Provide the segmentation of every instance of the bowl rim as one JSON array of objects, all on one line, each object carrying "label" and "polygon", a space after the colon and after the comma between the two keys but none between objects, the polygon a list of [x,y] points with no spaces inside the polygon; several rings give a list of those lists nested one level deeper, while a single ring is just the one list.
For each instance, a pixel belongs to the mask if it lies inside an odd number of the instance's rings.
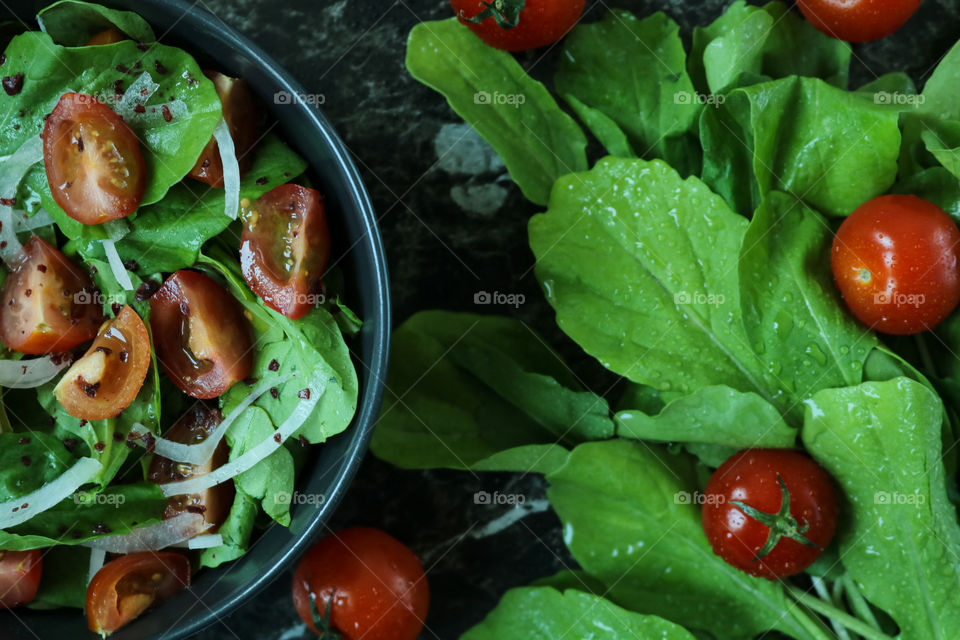
[{"label": "bowl rim", "polygon": [[[277,551],[271,558],[276,561],[261,570],[255,577],[212,606],[203,608],[199,614],[178,622],[178,626],[161,633],[166,640],[192,636],[232,613],[273,582],[300,556],[324,528],[343,498],[362,462],[378,417],[384,391],[390,341],[391,311],[387,262],[377,217],[372,202],[348,149],[330,122],[315,104],[301,104],[302,112],[309,120],[310,127],[321,135],[340,170],[344,189],[359,215],[363,234],[350,251],[365,243],[370,255],[370,278],[364,282],[373,299],[373,313],[364,318],[364,332],[371,332],[364,340],[364,352],[369,351],[369,358],[364,358],[349,344],[353,363],[367,369],[367,376],[358,376],[360,387],[356,412],[347,430],[333,438],[350,438],[340,463],[329,484],[329,492],[323,505],[309,517],[308,523]],[[188,19],[198,28],[214,33],[261,71],[277,88],[295,95],[306,93],[299,81],[260,47],[200,3],[183,0],[153,0],[163,11],[182,16],[176,21]],[[90,0],[108,6],[123,3],[125,9],[141,12],[127,0]],[[57,0],[41,0],[29,3],[40,8],[51,5]],[[245,560],[240,557],[223,566]],[[142,6],[143,13],[149,13],[148,6]],[[302,474],[296,484],[305,482]]]},{"label": "bowl rim", "polygon": [[[317,130],[321,132],[344,174],[347,189],[355,200],[366,230],[364,234],[373,258],[373,281],[364,284],[371,285],[376,294],[375,317],[364,318],[365,325],[373,327],[372,361],[360,363],[370,372],[369,382],[358,399],[357,411],[347,433],[352,432],[351,442],[344,455],[345,460],[331,483],[331,496],[310,519],[310,523],[276,554],[280,559],[227,599],[177,629],[164,634],[164,638],[185,638],[195,634],[233,612],[244,603],[271,584],[296,560],[306,551],[306,545],[318,536],[339,504],[356,474],[366,452],[379,412],[385,385],[384,377],[389,357],[391,314],[389,280],[386,257],[379,225],[372,202],[348,149],[330,122],[316,105],[305,105],[304,110]],[[163,4],[172,11],[187,15],[201,26],[217,32],[247,56],[273,79],[278,86],[294,95],[306,93],[302,85],[280,64],[253,42],[204,6],[184,0],[164,0]]]}]

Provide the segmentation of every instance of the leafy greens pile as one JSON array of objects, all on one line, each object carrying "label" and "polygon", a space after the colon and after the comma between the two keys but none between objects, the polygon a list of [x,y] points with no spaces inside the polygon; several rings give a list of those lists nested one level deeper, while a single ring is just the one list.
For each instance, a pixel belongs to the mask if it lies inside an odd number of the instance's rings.
[{"label": "leafy greens pile", "polygon": [[[164,274],[184,268],[198,269],[220,281],[241,302],[252,328],[256,354],[250,382],[238,383],[219,399],[225,416],[251,393],[252,385],[284,379],[240,414],[227,432],[231,461],[265,439],[295,410],[304,381],[290,379],[291,372],[317,373],[325,390],[311,416],[293,438],[259,464],[235,478],[236,498],[226,522],[219,530],[224,545],[204,550],[198,564],[209,568],[244,555],[255,529],[275,522],[288,525],[295,477],[306,456],[304,443],[320,443],[347,428],[357,407],[358,379],[339,322],[346,308],[321,306],[295,322],[265,306],[247,287],[237,260],[241,224],[225,214],[225,191],[184,180],[221,120],[221,104],[214,87],[188,52],[157,43],[149,24],[135,14],[72,0],[65,0],[43,10],[37,17],[44,31],[19,33],[7,44],[0,70],[4,76],[23,73],[22,91],[0,99],[0,155],[8,157],[43,129],[44,119],[65,91],[83,92],[113,104],[145,73],[159,86],[141,112],[147,115],[129,122],[141,142],[149,178],[141,209],[121,222],[89,227],[69,218],[51,197],[42,161],[31,168],[19,186],[16,200],[29,216],[49,216],[54,221],[32,231],[62,248],[65,254],[88,267],[103,299],[105,317],[112,317],[122,304],[131,304],[145,321],[150,315],[149,295],[163,282]],[[45,555],[44,578],[33,607],[84,606],[89,550],[76,546],[160,521],[167,501],[156,485],[146,482],[142,451],[132,453],[126,438],[135,422],[158,434],[171,426],[193,403],[160,373],[155,359],[137,399],[118,418],[84,421],[68,415],[53,397],[54,381],[35,389],[5,389],[0,430],[0,503],[19,498],[54,480],[80,458],[91,457],[103,465],[94,486],[19,525],[0,532],[0,550],[18,550],[57,547]],[[258,142],[251,167],[240,186],[240,197],[253,201],[275,187],[300,178],[307,163],[270,132]],[[124,289],[104,252],[103,239],[113,239],[133,287]],[[133,39],[107,45],[81,46],[95,33],[113,26]],[[173,117],[157,117],[166,108]]]},{"label": "leafy greens pile", "polygon": [[[716,22],[694,31],[688,53],[674,21],[660,12],[641,20],[627,11],[611,11],[597,22],[576,26],[563,44],[552,86],[575,118],[509,54],[490,49],[454,19],[419,24],[410,35],[406,64],[413,77],[438,91],[497,151],[527,199],[547,209],[528,224],[537,277],[563,331],[629,386],[612,414],[607,399],[583,388],[545,341],[519,320],[440,311],[421,312],[396,329],[388,386],[397,398],[387,400],[372,445],[376,455],[404,468],[451,468],[544,473],[568,548],[582,568],[507,593],[495,611],[464,638],[549,638],[572,633],[597,638],[745,638],[775,632],[802,640],[899,637],[920,640],[953,638],[960,621],[960,543],[956,504],[960,314],[915,342],[885,343],[850,317],[833,285],[828,258],[834,227],[858,205],[884,193],[910,193],[932,200],[960,221],[960,44],[949,51],[919,94],[909,76],[893,72],[857,89],[848,89],[850,46],[821,34],[778,1],[757,8],[738,0]],[[844,516],[835,543],[803,576],[774,583],[745,575],[713,554],[700,524],[700,507],[688,498],[702,490],[711,470],[737,450],[752,447],[802,447],[832,474],[841,488]],[[526,96],[521,106],[473,98],[482,92]],[[610,156],[590,161],[588,133]]]}]

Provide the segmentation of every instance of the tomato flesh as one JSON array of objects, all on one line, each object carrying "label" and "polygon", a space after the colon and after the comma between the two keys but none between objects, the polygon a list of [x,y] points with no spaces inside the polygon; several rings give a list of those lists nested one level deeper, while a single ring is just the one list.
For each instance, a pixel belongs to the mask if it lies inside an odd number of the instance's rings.
[{"label": "tomato flesh", "polygon": [[144,160],[135,134],[119,115],[91,96],[74,93],[65,93],[45,122],[43,134],[44,161],[48,183],[54,200],[70,217],[82,223],[93,225],[128,216],[138,209],[146,188],[146,174]]},{"label": "tomato flesh", "polygon": [[92,46],[113,44],[128,39],[128,37],[121,31],[115,27],[111,27],[92,36],[85,44],[85,46]]},{"label": "tomato flesh", "polygon": [[[814,461],[802,453],[791,450],[754,449],[738,452],[716,470],[707,484],[702,512],[702,523],[708,540],[715,553],[731,565],[749,574],[770,579],[784,578],[801,572],[816,560],[833,539],[837,520],[837,506],[835,494],[828,474]],[[734,504],[735,500],[766,514],[777,514],[784,502],[781,480],[789,493],[789,513],[808,544],[789,537],[781,537],[770,552],[758,558],[770,538],[771,529]]]},{"label": "tomato flesh", "polygon": [[[259,139],[262,119],[254,93],[244,80],[230,77],[218,72],[206,70],[203,74],[213,82],[221,102],[223,117],[229,127],[239,165],[241,177],[246,174],[252,164],[253,156],[251,151]],[[210,139],[188,176],[217,188],[224,188],[223,167],[218,144],[214,138]]]},{"label": "tomato flesh", "polygon": [[[486,43],[494,48],[511,51],[522,51],[550,45],[562,38],[574,27],[584,11],[585,0],[527,0],[515,27],[508,29],[500,26],[494,17],[489,17],[478,24],[464,19],[475,18],[486,8],[477,0],[451,0],[451,4],[460,21],[467,26]],[[508,3],[517,1],[507,0]]]},{"label": "tomato flesh", "polygon": [[382,531],[364,527],[353,527],[330,536],[312,547],[300,562],[294,576],[293,587],[294,604],[302,620],[315,632],[320,633],[314,624],[313,611],[323,616],[332,597],[329,623],[347,640],[416,640],[422,630],[429,606],[429,589],[420,560],[409,548]]},{"label": "tomato flesh", "polygon": [[892,34],[905,24],[919,8],[921,0],[798,0],[798,6],[809,22],[820,31],[832,37],[850,42],[866,42],[876,40]]},{"label": "tomato flesh", "polygon": [[[207,489],[201,493],[173,496],[169,499],[163,514],[164,520],[186,513],[200,513],[211,527],[205,530],[205,534],[216,533],[227,517],[234,501],[235,489],[232,480]],[[222,439],[211,458],[204,465],[195,465],[173,461],[158,455],[152,459],[148,473],[148,480],[156,484],[167,484],[205,475],[224,464],[228,461],[230,451],[227,441]],[[218,409],[199,404],[192,408],[168,431],[162,435],[166,439],[189,445],[204,441],[222,421],[222,415]]]},{"label": "tomato flesh", "polygon": [[249,286],[269,307],[290,318],[297,319],[309,312],[320,301],[321,278],[330,256],[330,238],[322,195],[315,190],[292,184],[287,184],[275,188],[257,200],[252,209],[245,212],[240,257],[242,271]]},{"label": "tomato flesh", "polygon": [[8,609],[28,604],[36,597],[42,575],[42,553],[39,549],[28,551],[0,551],[0,608]]},{"label": "tomato flesh", "polygon": [[88,627],[92,632],[104,635],[113,633],[137,617],[155,603],[169,598],[190,585],[190,564],[186,556],[169,552],[141,552],[122,556],[104,565],[92,579],[87,589],[86,608]]},{"label": "tomato flesh", "polygon": [[914,196],[891,195],[877,198],[862,205],[843,222],[834,239],[832,249],[832,270],[836,284],[851,312],[864,324],[884,333],[900,335],[913,334],[932,329],[950,315],[960,301],[960,231],[946,213],[935,204]]},{"label": "tomato flesh", "polygon": [[172,274],[151,298],[151,321],[159,363],[170,378],[185,393],[197,399],[211,399],[220,396],[234,384],[249,376],[253,363],[253,351],[251,334],[240,303],[221,285],[208,276],[194,271],[182,270]]},{"label": "tomato flesh", "polygon": [[14,271],[6,279],[0,292],[0,339],[6,347],[24,354],[35,355],[69,351],[94,337],[102,320],[102,310],[96,299],[94,286],[89,276],[77,265],[56,248],[34,235],[24,246],[24,256]]},{"label": "tomato flesh", "polygon": [[115,417],[132,403],[143,385],[151,360],[150,338],[142,319],[130,306],[124,306],[116,317],[104,323],[89,350],[71,366],[54,389],[55,396],[69,414],[80,419],[95,420]]}]

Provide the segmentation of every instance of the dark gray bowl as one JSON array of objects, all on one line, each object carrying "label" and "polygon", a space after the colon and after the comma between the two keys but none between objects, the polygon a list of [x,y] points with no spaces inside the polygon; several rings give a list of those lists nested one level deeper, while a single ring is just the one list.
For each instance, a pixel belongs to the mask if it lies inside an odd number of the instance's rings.
[{"label": "dark gray bowl", "polygon": [[[327,120],[316,108],[302,104],[275,104],[274,94],[284,91],[292,95],[306,93],[302,87],[257,47],[196,4],[182,0],[107,0],[102,3],[136,11],[153,25],[162,42],[185,48],[201,62],[248,80],[278,123],[279,134],[310,162],[312,181],[326,196],[334,246],[345,252],[340,264],[345,273],[351,303],[365,321],[361,335],[350,344],[360,379],[359,411],[349,430],[317,449],[298,478],[298,491],[326,496],[323,506],[295,505],[289,530],[276,525],[265,532],[243,559],[197,575],[193,587],[111,636],[117,640],[173,639],[189,636],[233,611],[276,578],[324,532],[324,527],[349,485],[361,461],[378,414],[389,346],[390,310],[386,264],[377,222],[368,196],[348,152]],[[29,640],[53,638],[98,638],[87,630],[85,616],[77,610],[40,611],[19,610],[0,613],[0,637]],[[35,28],[34,17],[39,8],[51,4],[52,0],[7,1],[0,10],[0,20],[18,19]]]}]

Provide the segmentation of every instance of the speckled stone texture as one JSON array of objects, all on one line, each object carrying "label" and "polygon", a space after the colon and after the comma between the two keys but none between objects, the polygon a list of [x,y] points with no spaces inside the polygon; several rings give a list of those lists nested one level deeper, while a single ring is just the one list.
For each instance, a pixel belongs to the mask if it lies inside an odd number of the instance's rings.
[{"label": "speckled stone texture", "polygon": [[[200,0],[202,4],[258,43],[296,76],[309,91],[325,94],[324,109],[354,155],[378,211],[390,262],[395,316],[400,322],[419,309],[436,308],[515,314],[548,336],[595,390],[616,397],[618,383],[558,331],[530,270],[534,259],[526,243],[526,221],[536,210],[504,176],[500,160],[466,131],[442,98],[409,78],[403,66],[407,33],[417,21],[448,17],[451,13],[445,0]],[[537,511],[543,506],[545,484],[541,477],[443,472],[400,472],[369,458],[333,523],[334,528],[357,524],[377,526],[393,533],[424,557],[434,597],[424,638],[455,639],[495,605],[502,591],[574,565],[563,544],[555,514]],[[886,72],[903,69],[921,83],[960,34],[960,1],[926,0],[909,26],[882,42],[855,47],[853,86]],[[250,604],[202,637],[216,640],[243,638],[297,640],[308,637],[290,604],[290,573]],[[693,25],[706,23],[721,13],[728,0],[623,0],[615,5],[643,15],[662,9],[680,22],[687,38]],[[523,494],[533,514],[496,534],[487,525],[510,509],[506,506],[474,505],[474,493],[481,490]],[[472,297],[480,290],[525,294],[527,301],[520,309],[475,307]],[[519,58],[534,76],[548,82],[557,51],[537,51]],[[588,2],[587,20],[595,19],[605,8],[604,2]]]}]

